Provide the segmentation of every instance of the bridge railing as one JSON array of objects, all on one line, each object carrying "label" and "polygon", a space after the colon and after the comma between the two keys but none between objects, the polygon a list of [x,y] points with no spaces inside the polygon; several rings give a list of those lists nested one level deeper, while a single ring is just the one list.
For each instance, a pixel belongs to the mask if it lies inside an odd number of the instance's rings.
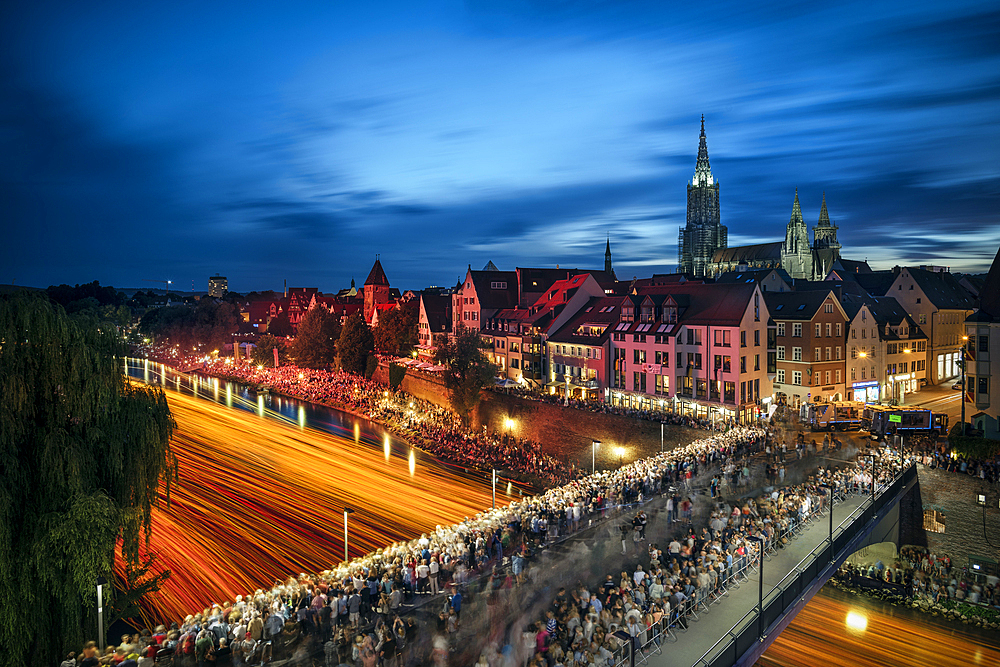
[{"label": "bridge railing", "polygon": [[835,527],[831,536],[816,547],[763,596],[760,613],[756,605],[735,623],[692,667],[728,667],[733,665],[763,637],[765,632],[789,607],[793,605],[810,584],[878,513],[890,500],[916,476],[916,466],[910,465],[890,483],[877,489],[874,496],[860,505]]}]

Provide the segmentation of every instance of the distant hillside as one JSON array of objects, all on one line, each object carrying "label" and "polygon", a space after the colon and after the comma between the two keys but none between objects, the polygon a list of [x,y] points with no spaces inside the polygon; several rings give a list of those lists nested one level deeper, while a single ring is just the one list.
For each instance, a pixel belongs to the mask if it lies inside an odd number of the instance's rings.
[{"label": "distant hillside", "polygon": [[0,284],[0,294],[4,294],[9,293],[16,292],[20,290],[39,291],[44,291],[45,288],[32,287],[20,285]]}]

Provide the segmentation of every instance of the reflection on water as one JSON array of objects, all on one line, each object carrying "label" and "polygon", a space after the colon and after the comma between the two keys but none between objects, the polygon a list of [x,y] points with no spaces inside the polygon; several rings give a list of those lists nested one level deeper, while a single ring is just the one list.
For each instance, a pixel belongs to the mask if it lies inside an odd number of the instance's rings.
[{"label": "reflection on water", "polygon": [[[435,526],[457,523],[491,505],[491,488],[483,475],[443,464],[434,457],[418,452],[378,425],[343,412],[282,397],[259,395],[240,385],[178,374],[155,363],[130,361],[128,374],[166,388],[167,401],[177,424],[171,446],[179,461],[179,477],[167,507],[164,496],[152,519],[152,550],[159,555],[159,566],[173,573],[144,615],[148,624],[176,621],[215,602],[220,603],[300,572],[316,572],[338,565],[344,553],[342,511],[347,506],[357,509],[351,518],[349,548],[354,556],[433,530]],[[124,574],[119,561],[115,573]]]},{"label": "reflection on water", "polygon": [[875,665],[923,667],[983,665],[1000,666],[1000,636],[994,631],[937,619],[907,607],[897,607],[887,603],[847,593],[827,585],[817,594],[767,650],[756,664],[761,667],[833,667]]}]

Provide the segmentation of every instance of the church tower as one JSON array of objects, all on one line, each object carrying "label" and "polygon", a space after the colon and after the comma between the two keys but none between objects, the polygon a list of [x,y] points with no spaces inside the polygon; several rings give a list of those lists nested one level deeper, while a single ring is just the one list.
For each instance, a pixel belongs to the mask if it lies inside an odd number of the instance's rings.
[{"label": "church tower", "polygon": [[616,280],[617,279],[614,273],[612,262],[612,256],[610,246],[610,237],[608,236],[605,255],[605,265],[604,270],[607,275],[612,278]]},{"label": "church tower", "polygon": [[707,268],[716,250],[727,248],[728,242],[727,227],[720,225],[719,183],[714,179],[710,166],[704,124],[704,117],[702,114],[699,147],[694,178],[687,185],[687,207],[686,226],[679,231],[678,256],[678,271],[702,277],[707,275]]},{"label": "church tower", "polygon": [[823,196],[821,209],[817,225],[813,228],[814,236],[814,242],[813,247],[817,250],[827,249],[834,250],[838,259],[841,246],[837,237],[838,227],[831,224],[825,199],[825,191]]},{"label": "church tower", "polygon": [[786,229],[786,236],[781,249],[781,266],[792,278],[809,280],[813,279],[813,259],[812,250],[809,240],[808,228],[804,222],[796,187],[791,218]]},{"label": "church tower", "polygon": [[372,320],[372,313],[374,312],[376,305],[388,303],[391,301],[391,291],[389,282],[383,269],[378,256],[364,284],[364,317],[366,322],[370,324]]}]

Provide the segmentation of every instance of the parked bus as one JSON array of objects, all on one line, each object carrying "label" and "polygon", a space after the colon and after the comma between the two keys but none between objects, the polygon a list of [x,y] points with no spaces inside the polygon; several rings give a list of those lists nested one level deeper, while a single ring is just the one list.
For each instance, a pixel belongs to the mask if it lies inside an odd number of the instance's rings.
[{"label": "parked bus", "polygon": [[840,402],[816,403],[809,406],[809,422],[812,430],[851,430],[860,428],[862,411],[865,406],[862,402],[850,401],[838,401]]},{"label": "parked bus", "polygon": [[948,428],[948,415],[941,413],[933,413],[930,409],[920,408],[904,408],[887,406],[867,405],[862,412],[861,423],[861,430],[868,431],[873,439],[888,435],[913,433],[934,434],[946,435]]}]

